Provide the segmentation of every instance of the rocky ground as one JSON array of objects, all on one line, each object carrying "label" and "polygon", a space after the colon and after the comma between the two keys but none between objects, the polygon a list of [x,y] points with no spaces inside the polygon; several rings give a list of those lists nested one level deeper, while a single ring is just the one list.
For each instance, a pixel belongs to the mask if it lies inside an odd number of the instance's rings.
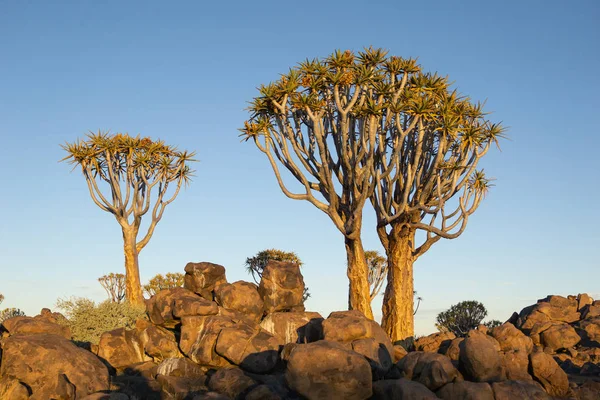
[{"label": "rocky ground", "polygon": [[449,333],[438,333],[419,339],[412,345],[393,344],[379,325],[355,311],[334,312],[325,319],[317,313],[304,311],[303,302],[304,282],[297,265],[272,261],[265,269],[259,286],[246,282],[227,283],[223,266],[210,263],[190,263],[186,266],[185,287],[161,291],[147,302],[147,319],[138,319],[135,330],[118,329],[104,333],[98,345],[90,345],[88,350],[73,344],[69,329],[58,323],[61,316],[44,309],[37,317],[15,317],[2,324],[0,379],[0,399],[122,400],[145,399],[382,399],[491,399],[600,399],[600,303],[585,295],[564,297],[550,296],[512,316],[506,323],[488,331],[482,326],[460,339]]}]

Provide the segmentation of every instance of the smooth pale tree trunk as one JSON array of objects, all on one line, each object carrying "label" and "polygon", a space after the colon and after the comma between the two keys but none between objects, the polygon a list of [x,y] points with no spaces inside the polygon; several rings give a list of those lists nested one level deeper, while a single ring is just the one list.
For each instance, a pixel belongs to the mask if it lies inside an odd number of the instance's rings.
[{"label": "smooth pale tree trunk", "polygon": [[414,283],[413,279],[414,247],[415,232],[405,227],[398,231],[393,228],[388,237],[389,242],[386,250],[388,261],[388,269],[387,284],[384,296],[382,311],[383,315],[382,326],[393,342],[413,337],[414,333]]},{"label": "smooth pale tree trunk", "polygon": [[142,292],[139,272],[138,253],[136,246],[136,237],[137,235],[133,228],[123,229],[125,263],[126,277],[126,298],[129,303],[133,305],[144,305],[144,300]]},{"label": "smooth pale tree trunk", "polygon": [[371,306],[370,293],[370,287],[368,281],[368,269],[365,257],[363,245],[361,239],[352,239],[346,238],[345,243],[347,254],[347,259],[348,265],[347,274],[349,281],[349,303],[348,308],[351,310],[360,310],[368,319],[373,319],[373,314]]}]

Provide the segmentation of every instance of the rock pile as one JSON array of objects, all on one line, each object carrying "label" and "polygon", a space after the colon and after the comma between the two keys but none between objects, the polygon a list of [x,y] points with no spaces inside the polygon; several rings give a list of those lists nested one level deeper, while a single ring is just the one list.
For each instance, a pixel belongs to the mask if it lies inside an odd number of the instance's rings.
[{"label": "rock pile", "polygon": [[325,319],[317,313],[305,311],[303,303],[304,283],[297,264],[270,262],[265,269],[259,286],[243,281],[228,283],[223,266],[204,262],[187,264],[184,288],[163,290],[147,301],[147,319],[138,320],[134,330],[118,329],[104,333],[98,345],[88,351],[72,344],[69,329],[58,323],[64,317],[46,310],[36,317],[16,317],[4,322],[0,371],[0,398],[9,400],[32,399],[195,399],[354,399],[358,400],[427,399],[544,399],[559,398],[600,399],[599,367],[600,345],[600,305],[585,295],[567,298],[551,296],[513,316],[509,321],[488,331],[482,327],[459,339],[450,333],[439,333],[417,340],[412,351],[392,343],[379,325],[356,311],[333,312]]}]

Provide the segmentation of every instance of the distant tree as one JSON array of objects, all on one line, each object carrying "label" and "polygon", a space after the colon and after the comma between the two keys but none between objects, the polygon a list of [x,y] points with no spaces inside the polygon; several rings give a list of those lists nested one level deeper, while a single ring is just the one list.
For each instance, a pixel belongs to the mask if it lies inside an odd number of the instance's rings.
[{"label": "distant tree", "polygon": [[2,303],[4,299],[4,295],[2,294],[0,294],[0,305]]},{"label": "distant tree", "polygon": [[144,293],[151,298],[153,296],[162,290],[175,288],[179,287],[183,287],[184,281],[184,274],[180,273],[167,273],[163,276],[162,274],[158,274],[149,280],[147,284],[143,286]]},{"label": "distant tree", "polygon": [[453,333],[458,337],[464,337],[469,331],[478,327],[483,319],[487,316],[487,311],[482,303],[475,301],[464,301],[452,306],[447,310],[438,314],[437,317],[437,323],[436,325],[440,331],[448,331]]},{"label": "distant tree", "polygon": [[[149,138],[134,137],[120,133],[113,135],[100,132],[88,134],[86,139],[60,146],[69,154],[63,160],[80,167],[86,180],[90,195],[97,206],[114,216],[121,227],[123,233],[126,279],[126,298],[132,304],[143,304],[144,300],[140,281],[138,255],[149,241],[166,208],[177,196],[182,185],[189,183],[193,172],[189,166],[195,153],[180,151],[160,140],[153,141]],[[152,207],[151,221],[145,234],[141,240],[137,240],[142,218]],[[103,182],[108,186],[107,195],[103,194],[100,184]],[[170,186],[175,188],[170,196],[166,194]]]},{"label": "distant tree", "polygon": [[[276,249],[267,249],[258,252],[255,256],[247,258],[245,263],[246,271],[252,275],[252,277],[256,284],[259,284],[261,279],[264,268],[270,260],[277,261],[294,263],[301,267],[303,263],[296,253],[292,252],[288,252]],[[310,296],[309,289],[305,287],[303,296],[303,300],[306,301]]]},{"label": "distant tree", "polygon": [[1,323],[10,318],[16,317],[19,316],[25,316],[24,312],[17,308],[7,308],[1,311],[0,312],[0,323]]},{"label": "distant tree", "polygon": [[380,291],[385,280],[387,273],[387,260],[376,251],[370,250],[365,252],[365,256],[368,268],[368,281],[370,288],[370,300],[372,301],[377,295]]},{"label": "distant tree", "polygon": [[125,274],[116,273],[111,273],[103,276],[98,279],[98,280],[101,285],[107,293],[109,300],[116,303],[121,303],[125,297]]},{"label": "distant tree", "polygon": [[415,316],[418,311],[420,304],[423,300],[424,299],[420,296],[418,296],[417,291],[414,291],[413,293],[416,300],[417,300],[417,304],[413,313]]},{"label": "distant tree", "polygon": [[500,320],[490,320],[483,323],[488,329],[492,329],[499,326],[503,324]]}]

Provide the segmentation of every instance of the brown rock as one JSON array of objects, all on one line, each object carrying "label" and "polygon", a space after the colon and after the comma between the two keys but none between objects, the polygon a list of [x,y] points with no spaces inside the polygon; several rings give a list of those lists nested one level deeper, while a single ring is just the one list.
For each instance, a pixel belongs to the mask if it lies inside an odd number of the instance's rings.
[{"label": "brown rock", "polygon": [[161,375],[168,376],[195,377],[199,379],[205,379],[205,375],[206,371],[202,367],[186,358],[166,358],[157,366],[156,373]]},{"label": "brown rock", "polygon": [[434,400],[439,398],[426,387],[418,382],[414,382],[404,378],[398,379],[382,380],[373,382],[373,396],[370,400]]},{"label": "brown rock", "polygon": [[363,400],[369,398],[372,394],[371,367],[364,357],[346,348],[341,344],[331,341],[324,340],[312,343],[295,345],[290,354],[287,361],[286,380],[290,388],[308,399],[345,399],[349,400],[358,399]]},{"label": "brown rock", "polygon": [[589,305],[585,305],[581,310],[581,319],[586,319],[595,317],[600,316],[600,306]]},{"label": "brown rock", "polygon": [[527,353],[518,351],[510,351],[502,353],[502,364],[506,374],[506,378],[509,380],[513,380],[526,381],[532,379],[528,372],[529,362],[529,358]]},{"label": "brown rock", "polygon": [[143,362],[130,365],[120,369],[124,374],[132,376],[140,376],[145,377],[150,379],[154,379],[157,374],[157,364],[151,361],[146,361],[148,362]]},{"label": "brown rock", "polygon": [[272,334],[279,339],[280,343],[284,344],[291,343],[304,343],[316,341],[322,339],[322,326],[323,318],[319,313],[313,312],[275,312],[267,315],[260,324],[261,328]]},{"label": "brown rock", "polygon": [[219,370],[211,376],[208,385],[211,390],[230,397],[233,399],[241,397],[257,384],[255,380],[248,376],[239,368],[229,368]]},{"label": "brown rock", "polygon": [[13,378],[9,376],[5,376],[0,379],[0,399],[9,400],[25,400],[29,399],[31,394],[29,390],[26,385]]},{"label": "brown rock", "polygon": [[182,288],[174,288],[162,290],[148,300],[146,307],[149,318],[152,323],[158,325],[173,325],[173,323],[185,316],[202,315],[215,315],[219,312],[217,304],[201,297],[189,290]]},{"label": "brown rock", "polygon": [[279,358],[279,340],[269,333],[260,329],[257,325],[253,326],[242,324],[236,324],[235,326],[223,328],[218,337],[215,348],[216,353],[225,358],[231,363],[239,366],[247,371],[262,374],[267,373],[275,367]]},{"label": "brown rock", "polygon": [[162,397],[168,399],[188,399],[193,397],[194,395],[201,394],[207,391],[207,387],[205,385],[205,381],[196,378],[158,375],[157,380],[162,388]]},{"label": "brown rock", "polygon": [[194,292],[206,299],[212,301],[214,298],[214,291],[216,287],[227,282],[225,274],[225,268],[220,265],[208,262],[192,263],[190,262],[185,266],[184,287],[185,288]]},{"label": "brown rock", "polygon": [[271,313],[279,311],[304,311],[303,298],[305,285],[300,269],[299,265],[293,263],[274,261],[270,260],[264,268],[258,291],[264,302],[264,308],[266,313]]},{"label": "brown rock", "polygon": [[386,347],[373,338],[367,338],[363,339],[359,339],[352,342],[352,350],[364,356],[368,361],[371,366],[374,380],[383,378],[393,365],[392,361],[392,357]]},{"label": "brown rock", "polygon": [[545,298],[538,300],[538,304],[547,303],[554,307],[565,308],[577,308],[577,302],[574,297],[570,298],[566,298],[562,296],[556,295],[550,295]]},{"label": "brown rock", "polygon": [[492,383],[492,389],[495,396],[495,400],[512,400],[519,399],[542,400],[551,400],[551,398],[542,388],[537,382],[512,380]]},{"label": "brown rock", "polygon": [[403,373],[404,377],[419,382],[424,385],[430,390],[434,391],[447,384],[457,379],[460,375],[458,371],[454,366],[448,357],[437,353],[431,353],[427,352],[415,351],[408,354],[398,362],[397,366]]},{"label": "brown rock", "polygon": [[444,354],[451,343],[457,337],[451,332],[439,332],[417,339],[415,342],[415,349],[418,351],[432,352]]},{"label": "brown rock", "polygon": [[541,333],[541,341],[543,345],[550,348],[554,351],[562,349],[566,349],[574,346],[580,342],[581,338],[576,332],[574,328],[567,324],[558,324],[552,326]]},{"label": "brown rock", "polygon": [[71,332],[69,327],[64,325],[60,325],[45,318],[20,316],[7,319],[2,324],[4,328],[10,335],[19,334],[29,335],[36,334],[52,334],[60,336],[70,340],[71,338]]},{"label": "brown rock", "polygon": [[179,344],[182,352],[193,361],[201,365],[216,367],[226,367],[231,365],[227,360],[215,352],[215,348],[218,336],[223,328],[233,327],[235,324],[230,318],[219,316],[186,316],[182,318],[181,335]]},{"label": "brown rock", "polygon": [[273,387],[265,384],[254,387],[256,388],[251,389],[245,397],[245,400],[283,400],[288,399],[285,393],[281,393],[280,391]]},{"label": "brown rock", "polygon": [[148,360],[145,355],[143,345],[136,330],[128,330],[125,328],[119,328],[114,330],[103,333],[99,342],[98,356],[103,359],[115,368],[119,368]]},{"label": "brown rock", "polygon": [[381,326],[374,321],[367,318],[358,310],[332,312],[327,319],[323,321],[323,336],[325,340],[335,341],[340,343],[351,344],[354,340],[372,338],[385,347],[390,355],[395,353],[391,341]]},{"label": "brown rock", "polygon": [[458,361],[459,360],[460,350],[460,344],[465,339],[463,338],[457,338],[452,340],[450,344],[446,350],[445,355],[454,361]]},{"label": "brown rock", "polygon": [[507,322],[490,330],[490,335],[498,341],[501,351],[507,352],[512,351],[530,354],[533,349],[533,344],[531,339],[524,334],[512,324]]},{"label": "brown rock", "polygon": [[500,354],[500,345],[494,338],[476,330],[472,330],[467,335],[465,339],[460,345],[459,367],[467,379],[477,382],[483,382],[500,381],[505,379],[505,373],[502,367],[502,358]]},{"label": "brown rock", "polygon": [[580,386],[574,389],[574,393],[577,400],[597,400],[600,396],[600,382],[590,381],[592,380],[587,380]]},{"label": "brown rock", "polygon": [[585,337],[585,339],[592,342],[591,344],[595,346],[600,346],[600,316],[598,317],[594,317],[588,318],[579,322],[578,326],[581,331],[580,333]]},{"label": "brown rock", "polygon": [[79,399],[81,400],[130,400],[130,398],[127,394],[118,392],[98,392],[86,396],[82,398]]},{"label": "brown rock", "polygon": [[[3,344],[2,364],[0,370],[0,376],[5,377],[9,376],[26,385],[32,392],[32,399],[50,399],[59,391],[68,395],[72,389],[76,388],[77,395],[82,397],[88,394],[103,390],[107,390],[109,386],[109,376],[107,368],[98,358],[91,353],[78,347],[68,340],[58,335],[44,334],[36,334],[34,335],[14,335],[6,339]],[[22,389],[16,388],[18,392],[23,393]]]},{"label": "brown rock", "polygon": [[491,387],[488,383],[480,383],[465,381],[457,381],[452,383],[449,383],[436,392],[438,397],[445,400],[494,400],[494,394]]},{"label": "brown rock", "polygon": [[566,374],[555,361],[552,356],[542,352],[538,351],[533,353],[529,356],[531,375],[539,382],[540,382],[548,394],[559,397],[566,396],[569,390],[569,382]]},{"label": "brown rock", "polygon": [[179,347],[176,340],[175,334],[171,331],[159,326],[150,324],[139,333],[139,337],[144,349],[145,353],[152,358],[156,363],[168,358],[182,357]]},{"label": "brown rock", "polygon": [[127,395],[133,400],[139,399],[148,400],[163,400],[163,396],[161,396],[162,388],[161,384],[156,380],[141,376],[121,375],[117,375],[111,378],[111,385],[114,389]]},{"label": "brown rock", "polygon": [[578,294],[577,299],[577,311],[581,311],[584,307],[588,305],[592,305],[594,301],[587,293],[582,293],[584,294]]},{"label": "brown rock", "polygon": [[403,347],[400,345],[393,345],[393,352],[392,359],[393,357],[393,362],[396,363],[399,361],[408,354],[407,350]]},{"label": "brown rock", "polygon": [[242,281],[238,281],[231,284],[222,284],[215,289],[215,300],[221,307],[239,312],[246,315],[255,322],[260,322],[263,315],[263,302],[258,292],[257,286],[252,283]]}]

